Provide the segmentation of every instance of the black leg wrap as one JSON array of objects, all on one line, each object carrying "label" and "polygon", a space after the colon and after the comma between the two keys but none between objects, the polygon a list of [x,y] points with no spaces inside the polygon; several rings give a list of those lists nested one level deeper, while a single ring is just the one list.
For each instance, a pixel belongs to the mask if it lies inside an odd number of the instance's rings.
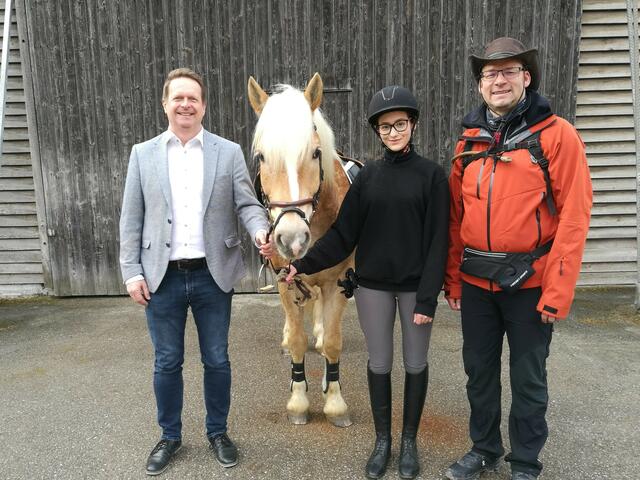
[{"label": "black leg wrap", "polygon": [[329,386],[329,382],[334,381],[339,381],[339,362],[333,364],[329,363],[328,359],[325,358],[325,370],[326,372],[324,392],[325,394],[328,390]]},{"label": "black leg wrap", "polygon": [[294,363],[292,360],[291,367],[292,365],[291,374],[291,390],[293,382],[300,382],[305,381],[306,390],[308,391],[308,384],[306,380],[304,362],[304,358],[302,363]]}]

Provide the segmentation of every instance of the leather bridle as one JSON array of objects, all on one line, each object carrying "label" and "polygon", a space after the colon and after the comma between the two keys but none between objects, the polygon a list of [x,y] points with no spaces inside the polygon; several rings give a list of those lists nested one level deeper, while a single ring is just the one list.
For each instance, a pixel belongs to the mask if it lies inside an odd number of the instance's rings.
[{"label": "leather bridle", "polygon": [[[272,201],[264,191],[262,187],[260,176],[260,164],[264,161],[264,157],[262,153],[257,153],[254,157],[254,161],[257,166],[257,171],[254,186],[257,193],[262,204],[268,212],[270,227],[267,237],[267,240],[276,228],[279,222],[286,213],[294,213],[300,216],[309,228],[311,219],[317,209],[319,203],[324,177],[324,171],[322,165],[322,153],[319,147],[313,151],[312,159],[318,159],[319,173],[319,183],[316,192],[310,197],[294,201]],[[313,293],[303,280],[296,276],[293,283],[300,293],[296,295],[294,302],[298,305],[302,306],[313,297]],[[283,272],[288,272],[289,268],[287,267],[279,272],[275,267],[272,260],[263,258],[262,272],[268,263],[276,276],[282,277]],[[311,214],[307,218],[306,214],[300,207],[311,204],[312,208]],[[272,208],[281,208],[279,215],[274,219],[272,213]],[[264,286],[266,292],[269,286]]]},{"label": "leather bridle", "polygon": [[[323,181],[324,179],[324,173],[322,165],[322,154],[320,148],[316,148],[311,158],[318,160],[319,170],[319,183],[316,192],[310,197],[305,198],[293,201],[272,201],[264,191],[261,184],[260,177],[260,163],[265,159],[261,153],[256,154],[255,161],[258,169],[254,184],[257,194],[260,196],[261,202],[269,214],[270,226],[270,233],[273,232],[284,215],[288,213],[294,213],[300,216],[305,223],[310,227],[311,218],[317,209]],[[307,217],[306,214],[300,207],[310,204],[312,205],[312,214]],[[273,220],[272,208],[281,208],[279,215]]]}]

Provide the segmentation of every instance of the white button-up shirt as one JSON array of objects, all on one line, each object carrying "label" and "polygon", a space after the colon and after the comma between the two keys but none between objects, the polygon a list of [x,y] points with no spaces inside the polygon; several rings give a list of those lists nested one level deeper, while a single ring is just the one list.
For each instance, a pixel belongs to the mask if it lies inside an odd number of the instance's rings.
[{"label": "white button-up shirt", "polygon": [[[174,133],[167,129],[161,141],[167,142],[168,167],[172,201],[172,230],[170,254],[170,260],[205,257],[203,229],[203,219],[204,213],[202,196],[204,177],[204,165],[203,146],[204,130],[202,129],[195,137],[183,145]],[[126,280],[125,284],[144,279],[144,275],[137,275]],[[262,229],[255,233],[257,237],[261,232],[267,233]]]},{"label": "white button-up shirt", "polygon": [[172,233],[170,255],[170,260],[197,258],[205,257],[203,230],[203,218],[204,214],[202,197],[203,185],[203,128],[196,136],[183,145],[176,135],[168,129],[165,135],[167,145],[168,167],[172,201]]}]

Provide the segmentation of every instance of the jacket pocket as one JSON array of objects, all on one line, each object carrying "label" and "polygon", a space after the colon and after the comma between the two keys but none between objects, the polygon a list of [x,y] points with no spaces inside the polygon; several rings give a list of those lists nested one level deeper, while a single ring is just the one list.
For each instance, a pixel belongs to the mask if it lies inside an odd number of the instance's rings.
[{"label": "jacket pocket", "polygon": [[232,236],[225,239],[225,244],[228,248],[232,248],[240,244],[241,242],[240,238],[237,236]]}]

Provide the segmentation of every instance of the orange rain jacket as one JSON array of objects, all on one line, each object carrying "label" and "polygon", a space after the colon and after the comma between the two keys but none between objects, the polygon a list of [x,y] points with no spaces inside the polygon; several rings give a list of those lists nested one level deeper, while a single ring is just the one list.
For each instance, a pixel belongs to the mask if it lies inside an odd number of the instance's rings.
[{"label": "orange rain jacket", "polygon": [[[484,251],[507,252],[529,252],[553,239],[551,251],[532,264],[536,272],[521,288],[542,287],[542,295],[536,309],[553,317],[567,317],[573,298],[588,230],[592,200],[592,189],[584,144],[571,124],[551,112],[548,102],[534,91],[527,93],[528,108],[506,131],[511,138],[526,128],[532,133],[540,131],[540,142],[545,157],[549,163],[548,168],[557,215],[551,215],[545,199],[547,189],[542,169],[534,163],[528,149],[512,150],[503,154],[512,159],[508,163],[491,157],[473,161],[462,171],[462,157],[454,161],[450,175],[450,241],[444,290],[447,298],[461,298],[461,280],[491,291],[501,290],[494,282],[459,272],[464,246]],[[471,138],[473,151],[486,151],[492,138],[486,120],[486,106],[465,117],[463,124],[466,128],[455,150],[456,155],[464,150],[467,139]]]}]

